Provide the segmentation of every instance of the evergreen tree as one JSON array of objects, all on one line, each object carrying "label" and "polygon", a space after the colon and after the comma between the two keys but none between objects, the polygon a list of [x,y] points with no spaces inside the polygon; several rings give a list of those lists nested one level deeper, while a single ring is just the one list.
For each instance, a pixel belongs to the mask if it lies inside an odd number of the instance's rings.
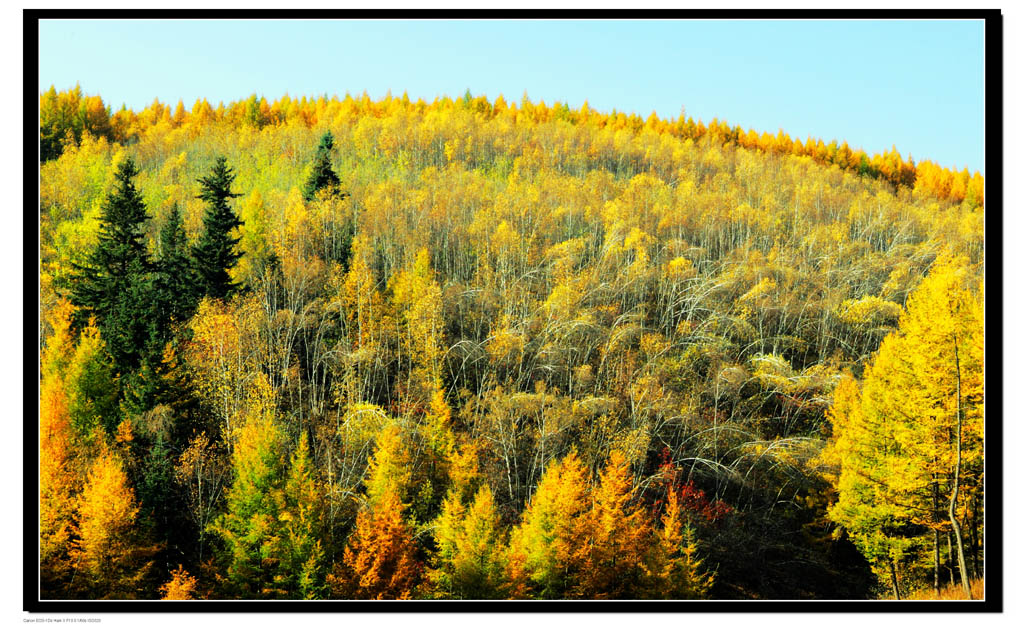
[{"label": "evergreen tree", "polygon": [[171,402],[181,394],[169,386],[165,353],[174,337],[174,325],[188,321],[195,311],[198,301],[196,277],[188,253],[188,245],[179,209],[176,203],[159,234],[157,257],[153,264],[148,283],[140,286],[143,292],[135,294],[141,308],[147,308],[145,319],[147,328],[138,368],[125,379],[123,387],[124,408],[130,413],[142,414],[162,402]]},{"label": "evergreen tree", "polygon": [[141,286],[144,292],[135,293],[141,308],[145,308],[146,331],[137,369],[127,375],[122,385],[123,407],[129,414],[142,414],[169,398],[173,400],[179,392],[169,392],[167,368],[164,361],[167,345],[173,338],[174,324],[189,320],[196,307],[194,274],[187,253],[187,244],[178,209],[176,204],[160,233],[157,256],[147,283]]},{"label": "evergreen tree", "polygon": [[[317,193],[324,189],[336,188],[341,184],[338,176],[332,169],[330,159],[330,152],[333,148],[333,137],[329,130],[322,136],[315,155],[312,172],[304,187],[303,194],[304,200],[308,203],[315,199]],[[342,193],[340,197],[344,198],[348,194]]]},{"label": "evergreen tree", "polygon": [[237,289],[228,272],[237,262],[241,255],[235,249],[240,239],[231,235],[231,231],[243,225],[229,205],[229,200],[240,195],[231,191],[230,187],[235,178],[224,157],[219,157],[209,176],[200,178],[201,192],[198,197],[207,203],[208,208],[204,218],[204,230],[193,250],[192,254],[197,272],[200,294],[221,299],[229,296]]},{"label": "evergreen tree", "polygon": [[126,374],[139,366],[151,329],[148,298],[150,288],[148,274],[151,267],[143,234],[147,213],[140,193],[132,181],[139,172],[130,157],[117,168],[114,188],[103,205],[98,245],[83,265],[78,265],[70,296],[72,303],[79,307],[81,316],[95,315],[97,324],[119,371]]},{"label": "evergreen tree", "polygon": [[166,332],[166,324],[186,322],[194,314],[198,301],[197,282],[189,255],[188,243],[178,205],[174,204],[166,222],[160,231],[158,252],[153,283],[155,303],[159,320],[164,324],[161,328]]}]

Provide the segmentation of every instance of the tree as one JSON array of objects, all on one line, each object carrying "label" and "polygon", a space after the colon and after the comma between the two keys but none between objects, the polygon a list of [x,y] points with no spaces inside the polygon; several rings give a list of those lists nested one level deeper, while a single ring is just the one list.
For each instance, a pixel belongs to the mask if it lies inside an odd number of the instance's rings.
[{"label": "tree", "polygon": [[[320,191],[325,190],[330,194],[338,194],[337,187],[341,184],[338,176],[332,169],[330,159],[330,153],[333,148],[334,138],[329,130],[321,138],[315,155],[311,173],[303,188],[303,198],[307,203],[312,202]],[[348,195],[345,193],[340,193],[342,198]]]},{"label": "tree", "polygon": [[325,577],[324,552],[321,540],[322,528],[322,489],[313,474],[307,438],[304,432],[290,462],[289,472],[279,499],[278,517],[281,528],[280,553],[280,566],[277,585],[293,599],[318,599],[322,593]]},{"label": "tree", "polygon": [[434,537],[438,548],[433,557],[433,567],[427,574],[436,597],[459,599],[502,599],[506,596],[505,567],[507,560],[499,518],[490,488],[482,484],[469,508],[463,505],[459,490],[450,492],[443,503],[442,511],[436,521]]},{"label": "tree", "polygon": [[189,247],[178,205],[174,204],[160,232],[153,283],[154,297],[158,319],[163,327],[162,341],[167,341],[167,331],[171,323],[180,324],[188,321],[194,313],[198,302],[197,285],[192,262],[189,256]]},{"label": "tree", "polygon": [[72,281],[70,300],[81,309],[81,316],[94,316],[116,366],[124,374],[139,367],[151,334],[153,323],[149,315],[150,288],[148,275],[151,265],[143,236],[147,215],[141,194],[132,182],[138,171],[131,157],[126,159],[116,168],[114,188],[102,206],[101,223],[98,244],[88,257],[86,264],[77,266],[77,277]]},{"label": "tree", "polygon": [[115,369],[107,352],[107,345],[91,319],[89,324],[82,330],[73,354],[65,369],[64,382],[71,425],[75,432],[76,439],[81,442],[91,442],[94,438],[94,429],[101,427],[111,436],[122,418],[118,407],[118,380],[115,375]]},{"label": "tree", "polygon": [[593,506],[587,518],[587,550],[577,594],[589,599],[631,599],[641,596],[648,574],[648,560],[645,556],[651,544],[652,529],[643,505],[633,503],[633,484],[628,462],[620,451],[613,451],[600,477],[600,482],[595,491]]},{"label": "tree", "polygon": [[343,554],[344,568],[328,579],[336,596],[358,599],[410,599],[420,579],[421,565],[417,558],[417,547],[410,528],[406,523],[402,514],[404,507],[396,493],[388,487],[378,501],[367,505],[357,516],[355,529],[351,535]]},{"label": "tree", "polygon": [[56,590],[70,572],[69,548],[74,520],[74,508],[73,497],[80,484],[75,475],[73,455],[73,433],[68,396],[65,386],[64,369],[74,349],[71,334],[71,322],[73,307],[65,300],[61,300],[51,314],[51,321],[54,331],[47,341],[41,364],[39,438],[40,442],[39,479],[39,556],[42,592],[47,593]]},{"label": "tree", "polygon": [[544,599],[570,598],[576,592],[581,579],[587,551],[588,479],[584,468],[574,451],[563,459],[549,466],[536,489],[524,513],[522,523],[513,531],[510,544],[509,569],[510,595],[515,598],[536,597]]},{"label": "tree", "polygon": [[77,539],[71,552],[78,578],[72,583],[72,590],[88,597],[101,598],[135,598],[141,595],[140,586],[152,564],[147,558],[155,550],[144,547],[136,523],[139,507],[120,458],[117,454],[105,447],[93,465],[77,503]]},{"label": "tree", "polygon": [[406,387],[411,403],[424,406],[433,398],[435,390],[442,388],[440,373],[440,361],[444,327],[441,304],[441,289],[430,266],[429,251],[425,248],[421,248],[410,266],[396,274],[391,281],[393,299],[400,322],[400,337],[402,345],[409,359]]},{"label": "tree", "polygon": [[242,597],[255,598],[281,595],[280,590],[274,579],[279,565],[280,514],[276,494],[280,492],[285,473],[285,463],[282,454],[283,432],[275,417],[273,393],[265,377],[258,374],[256,385],[250,393],[246,406],[245,421],[237,431],[232,458],[234,480],[226,495],[226,511],[210,525],[210,531],[219,535],[224,545],[223,559],[231,592]]},{"label": "tree", "polygon": [[159,588],[163,595],[162,600],[190,600],[195,599],[195,592],[197,585],[197,578],[191,575],[179,565],[178,569],[172,571],[170,580]]},{"label": "tree", "polygon": [[179,457],[175,470],[175,481],[184,491],[186,507],[197,533],[197,559],[199,564],[204,563],[204,546],[209,528],[216,516],[216,509],[220,501],[228,476],[228,463],[215,450],[214,446],[205,433],[199,433],[189,443]]},{"label": "tree", "polygon": [[656,531],[656,539],[651,550],[652,558],[650,562],[652,583],[651,596],[668,599],[702,599],[707,598],[714,583],[714,574],[703,570],[703,560],[697,556],[698,546],[694,529],[686,518],[683,503],[680,499],[680,494],[674,487],[670,487],[664,512],[661,519],[661,528]]},{"label": "tree", "polygon": [[229,297],[238,287],[232,280],[229,272],[234,267],[241,255],[235,248],[240,239],[232,233],[243,224],[228,204],[230,200],[241,195],[231,192],[230,187],[236,176],[226,164],[226,158],[218,157],[209,175],[198,179],[202,191],[197,197],[207,203],[202,234],[191,252],[197,274],[201,294],[219,299]]},{"label": "tree", "polygon": [[[822,457],[837,471],[832,478],[839,496],[828,511],[832,519],[844,527],[879,576],[891,586],[897,599],[907,591],[901,588],[901,567],[912,570],[930,541],[934,583],[939,580],[941,532],[952,530],[957,542],[961,581],[969,598],[969,578],[959,523],[971,496],[983,491],[982,471],[984,382],[983,352],[984,334],[983,300],[963,283],[965,260],[943,255],[911,296],[897,331],[887,336],[865,371],[861,389],[849,376],[837,387],[831,412],[833,438]],[[961,493],[969,499],[958,504]]]}]

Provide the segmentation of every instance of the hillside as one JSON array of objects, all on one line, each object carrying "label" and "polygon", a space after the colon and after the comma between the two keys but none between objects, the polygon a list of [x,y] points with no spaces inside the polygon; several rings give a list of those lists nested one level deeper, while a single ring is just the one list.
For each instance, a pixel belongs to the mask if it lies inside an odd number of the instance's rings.
[{"label": "hillside", "polygon": [[[983,574],[983,376],[984,180],[890,152],[872,157],[841,144],[704,123],[472,97],[412,102],[407,98],[248,99],[214,108],[205,102],[115,112],[77,90],[41,95],[40,264],[43,596],[247,598],[866,598]],[[219,206],[231,222],[218,243],[211,218]],[[238,255],[208,270],[219,242]],[[131,248],[137,267],[102,267]],[[962,554],[951,531],[962,530]]]}]

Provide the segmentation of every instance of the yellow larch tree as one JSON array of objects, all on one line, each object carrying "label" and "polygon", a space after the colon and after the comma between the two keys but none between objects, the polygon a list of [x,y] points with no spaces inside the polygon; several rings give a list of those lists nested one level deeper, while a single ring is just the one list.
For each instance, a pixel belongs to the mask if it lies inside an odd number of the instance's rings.
[{"label": "yellow larch tree", "polygon": [[191,575],[179,565],[178,569],[172,571],[170,580],[160,587],[160,591],[163,595],[162,600],[191,600],[196,598],[197,578]]},{"label": "yellow larch tree", "polygon": [[650,587],[648,593],[651,598],[674,599],[704,599],[709,597],[715,577],[713,572],[705,570],[704,561],[699,555],[698,543],[694,529],[688,521],[677,491],[670,486],[660,528],[656,529],[655,540],[650,548],[648,566]]},{"label": "yellow larch tree", "polygon": [[336,597],[356,599],[410,599],[420,581],[421,565],[417,558],[418,551],[411,529],[403,517],[404,506],[395,492],[388,487],[376,502],[368,505],[358,513],[355,528],[344,551],[343,560],[344,566],[327,579]]},{"label": "yellow larch tree", "polygon": [[482,484],[469,506],[464,505],[459,491],[450,492],[443,503],[442,510],[435,523],[434,533],[437,549],[432,558],[432,568],[426,573],[435,597],[446,599],[503,599],[506,593],[505,568],[507,557],[499,518],[490,488]]},{"label": "yellow larch tree", "polygon": [[89,597],[104,598],[137,598],[141,596],[140,586],[152,564],[147,558],[154,550],[144,547],[137,525],[139,506],[119,456],[105,446],[102,453],[94,462],[85,485],[77,501],[76,539],[71,554],[76,570],[76,578],[71,585],[71,590]]},{"label": "yellow larch tree", "polygon": [[983,492],[984,400],[984,324],[982,288],[971,290],[964,281],[965,260],[942,254],[910,299],[897,331],[886,338],[865,371],[862,389],[847,377],[836,390],[830,416],[833,437],[822,458],[831,465],[838,495],[828,514],[845,529],[882,579],[892,587],[896,597],[902,597],[900,561],[907,557],[907,571],[916,560],[921,567],[925,550],[930,548],[933,584],[939,583],[941,533],[951,531],[956,541],[961,583],[969,594],[969,578],[960,527],[968,506],[977,504],[973,497]]},{"label": "yellow larch tree", "polygon": [[647,553],[652,544],[652,526],[643,505],[634,501],[633,479],[625,456],[618,450],[612,452],[600,476],[599,484],[594,492],[592,508],[586,518],[587,539],[584,548],[587,552],[583,563],[582,577],[577,592],[578,596],[590,599],[630,599],[640,597],[649,572]]},{"label": "yellow larch tree", "polygon": [[582,576],[587,550],[587,518],[590,506],[588,498],[589,478],[576,452],[572,452],[564,458],[550,465],[539,483],[524,512],[522,523],[513,530],[510,543],[508,569],[509,593],[512,598],[538,597],[545,599],[571,598],[576,591]]},{"label": "yellow larch tree", "polygon": [[73,431],[63,372],[74,350],[70,327],[73,308],[67,300],[60,300],[50,314],[50,320],[53,331],[47,342],[41,361],[40,408],[40,497],[39,512],[40,532],[40,569],[44,591],[68,574],[71,567],[68,552],[74,517],[73,498],[78,483],[75,476],[72,446]]}]

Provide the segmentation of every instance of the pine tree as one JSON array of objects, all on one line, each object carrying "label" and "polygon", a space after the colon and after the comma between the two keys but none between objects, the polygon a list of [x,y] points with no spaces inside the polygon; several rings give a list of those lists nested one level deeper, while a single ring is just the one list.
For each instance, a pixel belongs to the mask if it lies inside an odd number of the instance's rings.
[{"label": "pine tree", "polygon": [[[304,186],[303,193],[304,200],[308,203],[314,200],[318,192],[325,189],[329,192],[336,190],[340,183],[339,177],[332,169],[330,159],[330,152],[333,148],[333,136],[329,130],[322,137],[316,151],[312,171]],[[345,193],[340,193],[342,198],[348,195]]]},{"label": "pine tree", "polygon": [[178,207],[175,203],[159,235],[158,252],[149,281],[146,294],[138,296],[147,308],[146,319],[148,330],[137,370],[127,376],[123,388],[123,401],[126,411],[132,414],[143,414],[162,402],[173,402],[181,393],[173,387],[165,358],[170,350],[168,344],[174,340],[175,326],[187,322],[196,310],[198,298],[195,274],[188,253],[188,246]]},{"label": "pine tree", "polygon": [[133,371],[141,362],[151,330],[149,295],[151,289],[148,276],[151,266],[144,240],[144,232],[147,213],[140,194],[132,180],[139,172],[131,158],[127,158],[117,167],[114,188],[103,205],[98,245],[88,258],[86,264],[77,266],[77,275],[71,287],[71,301],[80,308],[81,317],[94,316],[116,366],[121,373]]},{"label": "pine tree", "polygon": [[243,224],[229,205],[229,200],[240,195],[232,192],[230,188],[235,176],[223,157],[219,156],[209,176],[200,178],[201,192],[198,197],[207,203],[203,232],[192,251],[192,255],[197,273],[200,294],[220,299],[228,297],[239,287],[232,281],[229,271],[234,267],[241,255],[235,250],[240,238],[231,233]]}]

